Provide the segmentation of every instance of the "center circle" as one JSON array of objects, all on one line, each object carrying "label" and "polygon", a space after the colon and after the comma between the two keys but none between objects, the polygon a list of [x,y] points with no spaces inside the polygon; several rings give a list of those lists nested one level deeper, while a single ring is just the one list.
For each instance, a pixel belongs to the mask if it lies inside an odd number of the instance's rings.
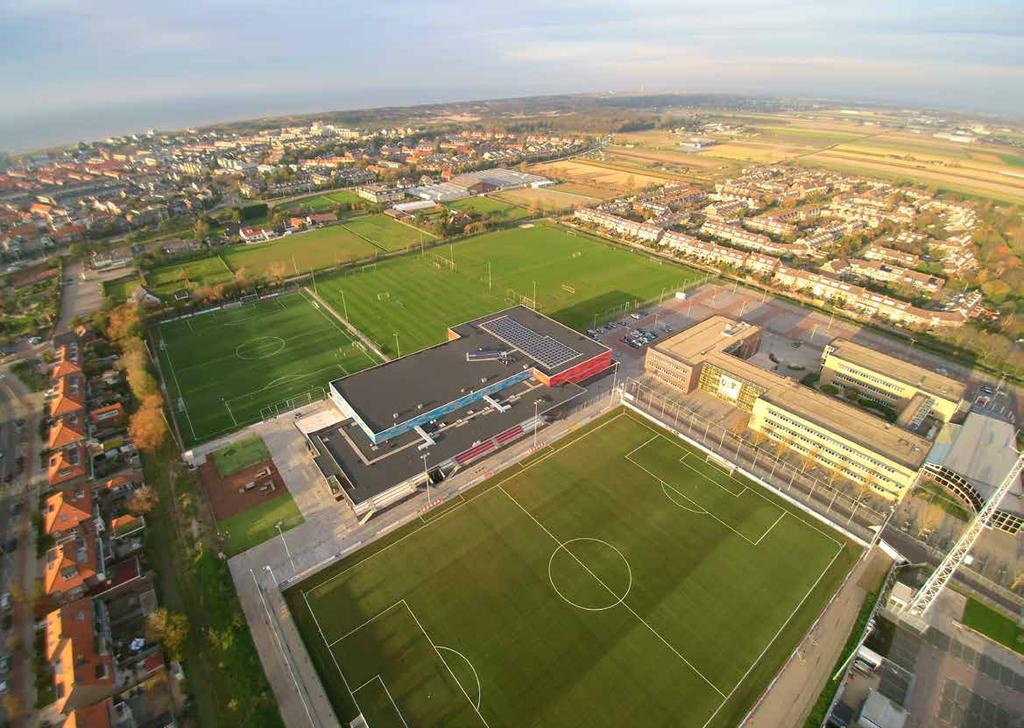
[{"label": "center circle", "polygon": [[286,344],[285,340],[279,337],[273,336],[261,336],[249,340],[236,347],[236,356],[241,359],[252,360],[263,359],[268,358],[277,354],[285,348]]},{"label": "center circle", "polygon": [[[548,566],[549,580],[554,591],[565,601],[576,608],[587,611],[603,611],[619,605],[624,601],[632,586],[632,571],[626,558],[618,548],[603,540],[592,538],[575,538],[561,544],[552,552]],[[572,575],[572,581],[568,583],[559,578],[567,574]]]}]

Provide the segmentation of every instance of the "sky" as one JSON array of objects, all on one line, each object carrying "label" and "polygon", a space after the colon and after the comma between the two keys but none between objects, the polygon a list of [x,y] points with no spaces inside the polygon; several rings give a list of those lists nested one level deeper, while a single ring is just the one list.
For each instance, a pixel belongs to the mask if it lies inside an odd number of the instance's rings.
[{"label": "sky", "polygon": [[881,101],[911,106],[923,105],[1024,117],[1024,1],[806,0],[801,2],[657,0],[538,1],[386,0],[325,2],[266,0],[0,0],[0,149],[17,150],[156,127],[174,128],[261,115],[568,92],[629,91],[715,92]]}]

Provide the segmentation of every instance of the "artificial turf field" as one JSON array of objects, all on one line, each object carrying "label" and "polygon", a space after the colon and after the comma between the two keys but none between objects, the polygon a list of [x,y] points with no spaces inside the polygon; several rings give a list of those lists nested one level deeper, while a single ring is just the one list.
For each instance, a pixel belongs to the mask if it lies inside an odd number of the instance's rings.
[{"label": "artificial turf field", "polygon": [[169,403],[186,447],[235,430],[264,418],[264,408],[292,399],[294,407],[307,402],[310,391],[319,391],[328,381],[379,363],[373,354],[363,350],[334,318],[300,293],[266,299],[161,324],[155,332],[161,369],[169,394]]},{"label": "artificial turf field", "polygon": [[329,305],[367,335],[388,355],[405,354],[444,341],[447,327],[532,298],[535,284],[538,310],[580,331],[613,316],[620,316],[638,302],[655,300],[696,282],[704,275],[691,269],[636,254],[555,225],[539,224],[481,235],[450,245],[444,245],[317,279],[317,292]]},{"label": "artificial turf field", "polygon": [[362,712],[370,726],[736,726],[799,641],[859,555],[859,548],[749,481],[731,475],[671,435],[620,408],[405,527],[288,590],[285,596],[341,721]]}]

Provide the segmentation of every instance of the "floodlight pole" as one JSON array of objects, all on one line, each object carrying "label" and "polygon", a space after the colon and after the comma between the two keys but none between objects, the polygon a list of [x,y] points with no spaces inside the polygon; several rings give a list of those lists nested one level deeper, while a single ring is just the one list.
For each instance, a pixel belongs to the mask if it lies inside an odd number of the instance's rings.
[{"label": "floodlight pole", "polygon": [[912,619],[922,620],[927,611],[950,580],[958,567],[962,564],[982,532],[989,524],[1004,496],[1017,482],[1024,467],[1024,454],[1020,454],[1005,477],[934,572],[917,593],[906,608],[906,614]]},{"label": "floodlight pole", "polygon": [[491,290],[492,286],[491,266],[491,262],[487,260],[488,272],[488,289]]},{"label": "floodlight pole", "polygon": [[347,322],[349,319],[347,311],[347,306],[343,289],[339,289],[341,296],[343,307],[344,316]]},{"label": "floodlight pole", "polygon": [[538,425],[539,425],[538,419],[539,403],[539,399],[535,401],[535,412],[534,425],[533,450],[536,450],[537,446]]},{"label": "floodlight pole", "polygon": [[395,339],[397,356],[400,358],[401,356],[399,342],[398,337],[398,333],[394,331],[394,337]]},{"label": "floodlight pole", "polygon": [[425,479],[426,486],[427,502],[427,506],[430,507],[430,496],[429,492],[430,480],[429,473],[426,462],[429,453],[424,453],[421,457],[423,462]]},{"label": "floodlight pole", "polygon": [[279,534],[280,538],[293,569],[293,574],[297,569],[286,540],[283,533],[281,521],[275,522],[275,527]]}]

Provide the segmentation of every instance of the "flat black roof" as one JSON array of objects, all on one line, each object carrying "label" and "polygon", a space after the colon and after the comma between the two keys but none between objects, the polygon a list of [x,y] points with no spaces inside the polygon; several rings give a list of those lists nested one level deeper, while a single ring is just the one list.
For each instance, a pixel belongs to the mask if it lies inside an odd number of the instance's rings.
[{"label": "flat black roof", "polygon": [[[333,474],[352,485],[345,491],[354,504],[379,495],[424,471],[423,453],[427,454],[427,467],[433,469],[442,465],[479,442],[483,442],[533,417],[537,411],[541,415],[587,392],[585,388],[572,384],[548,387],[531,382],[522,382],[496,395],[495,399],[509,408],[501,412],[485,402],[478,402],[442,417],[443,425],[425,427],[436,443],[422,451],[417,447],[425,441],[415,431],[407,432],[376,446],[353,420],[349,419],[309,433],[308,438],[318,453],[313,460],[326,478]],[[535,411],[536,400],[541,403]]]},{"label": "flat black roof", "polygon": [[[373,432],[380,432],[415,415],[449,403],[468,393],[532,368],[551,376],[609,351],[606,346],[524,306],[514,306],[450,328],[457,338],[331,382],[331,386],[343,397]],[[467,361],[467,354],[481,350],[507,350],[508,357]],[[524,329],[530,333],[525,340],[518,337]]]}]

